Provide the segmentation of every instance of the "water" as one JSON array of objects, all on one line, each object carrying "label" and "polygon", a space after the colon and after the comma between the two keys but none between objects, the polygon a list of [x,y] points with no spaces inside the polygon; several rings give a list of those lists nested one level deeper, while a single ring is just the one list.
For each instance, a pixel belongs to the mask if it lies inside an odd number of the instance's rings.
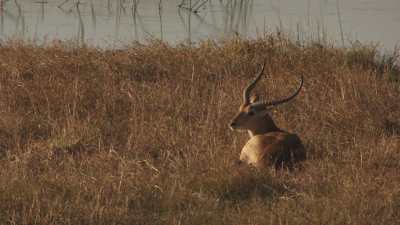
[{"label": "water", "polygon": [[[363,43],[380,43],[381,49],[393,49],[400,41],[400,0],[243,0],[121,0],[87,0],[83,1],[73,0],[0,0],[0,38],[4,40],[14,38],[41,42],[55,39],[70,40],[95,46],[106,47],[118,47],[133,41],[145,42],[152,39],[161,39],[173,44],[188,41],[194,42],[208,38],[218,38],[230,36],[254,37],[261,36],[266,32],[284,31],[296,40],[311,40],[333,42],[338,45],[348,45],[357,39]],[[194,13],[186,8],[191,8],[198,11]]]}]

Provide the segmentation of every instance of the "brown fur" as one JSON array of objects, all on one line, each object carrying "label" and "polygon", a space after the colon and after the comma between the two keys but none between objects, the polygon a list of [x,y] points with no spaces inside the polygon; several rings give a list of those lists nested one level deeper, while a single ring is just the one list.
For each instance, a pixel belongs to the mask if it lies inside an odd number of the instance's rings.
[{"label": "brown fur", "polygon": [[250,139],[243,148],[240,155],[240,160],[258,168],[262,168],[273,165],[278,169],[283,167],[292,168],[294,163],[299,162],[305,160],[306,156],[305,150],[301,142],[301,141],[297,135],[282,131],[277,131],[264,134],[256,135],[250,138]]},{"label": "brown fur", "polygon": [[272,165],[278,169],[283,167],[292,169],[295,163],[306,160],[306,151],[300,139],[297,135],[282,130],[278,128],[271,117],[269,116],[266,108],[253,105],[255,97],[251,101],[241,105],[238,113],[232,121],[231,128],[235,130],[247,130],[250,136],[250,139],[243,148],[240,155],[240,161],[258,168],[264,168]]}]

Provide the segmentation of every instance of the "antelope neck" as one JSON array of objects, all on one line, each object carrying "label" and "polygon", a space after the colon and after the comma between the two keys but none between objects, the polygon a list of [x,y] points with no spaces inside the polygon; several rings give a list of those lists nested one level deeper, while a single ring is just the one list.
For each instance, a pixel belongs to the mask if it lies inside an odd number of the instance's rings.
[{"label": "antelope neck", "polygon": [[253,128],[255,129],[248,130],[250,137],[257,135],[265,134],[271,132],[277,132],[282,131],[282,130],[278,128],[272,119],[269,115],[266,115],[262,121],[261,120],[257,127]]}]

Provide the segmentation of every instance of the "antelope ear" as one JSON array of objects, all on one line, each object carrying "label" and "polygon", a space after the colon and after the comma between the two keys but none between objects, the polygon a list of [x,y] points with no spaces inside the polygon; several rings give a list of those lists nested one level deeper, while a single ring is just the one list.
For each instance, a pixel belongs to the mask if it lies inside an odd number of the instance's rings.
[{"label": "antelope ear", "polygon": [[250,98],[250,102],[251,104],[257,102],[259,98],[258,95],[252,95]]}]

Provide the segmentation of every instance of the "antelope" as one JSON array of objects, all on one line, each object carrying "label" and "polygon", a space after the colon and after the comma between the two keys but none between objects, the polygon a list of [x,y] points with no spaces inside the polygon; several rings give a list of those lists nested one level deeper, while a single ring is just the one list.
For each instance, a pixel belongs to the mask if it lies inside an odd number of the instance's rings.
[{"label": "antelope", "polygon": [[297,90],[291,95],[283,99],[271,101],[260,101],[256,95],[249,96],[252,90],[260,79],[264,72],[265,62],[261,70],[251,83],[243,90],[243,102],[239,108],[239,111],[229,125],[232,130],[247,131],[251,139],[246,143],[241,152],[240,157],[237,163],[240,164],[244,163],[260,168],[265,168],[269,166],[273,166],[277,169],[286,168],[293,169],[293,164],[302,161],[306,159],[306,153],[303,145],[300,139],[297,135],[278,128],[268,112],[272,108],[283,103],[288,102],[297,96],[302,88],[303,84],[303,76],[301,76],[301,83]]}]

